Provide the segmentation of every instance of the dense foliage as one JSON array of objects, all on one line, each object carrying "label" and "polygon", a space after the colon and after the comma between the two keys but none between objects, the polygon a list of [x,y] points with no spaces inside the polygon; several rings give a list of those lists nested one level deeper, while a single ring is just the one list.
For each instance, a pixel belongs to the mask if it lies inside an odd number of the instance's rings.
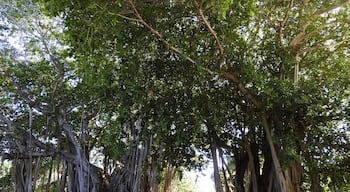
[{"label": "dense foliage", "polygon": [[29,191],[39,188],[58,191],[66,189],[74,191],[171,191],[171,181],[180,176],[183,169],[203,169],[210,159],[213,163],[216,191],[349,191],[350,169],[350,134],[349,130],[350,62],[349,58],[350,30],[350,8],[348,0],[316,1],[265,1],[251,0],[243,1],[221,0],[194,1],[174,0],[165,1],[101,0],[39,0],[35,3],[24,0],[11,1],[3,0],[0,15],[1,44],[0,62],[0,101],[2,106],[0,117],[1,156],[12,163],[13,181],[8,180],[0,188],[8,189],[10,182],[14,182],[16,191]]}]

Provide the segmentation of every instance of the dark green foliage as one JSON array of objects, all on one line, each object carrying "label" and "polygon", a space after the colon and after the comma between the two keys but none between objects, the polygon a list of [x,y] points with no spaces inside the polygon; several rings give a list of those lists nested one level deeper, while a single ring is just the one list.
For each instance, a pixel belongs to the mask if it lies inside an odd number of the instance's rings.
[{"label": "dark green foliage", "polygon": [[[271,157],[272,151],[264,122],[264,118],[272,135],[281,167],[285,171],[300,165],[305,171],[301,182],[295,190],[303,185],[309,191],[318,179],[325,187],[335,186],[339,189],[348,187],[346,183],[350,177],[341,167],[346,167],[349,160],[349,86],[350,82],[349,51],[349,5],[344,5],[339,1],[275,1],[223,1],[211,0],[199,5],[200,1],[80,1],[62,1],[40,0],[43,9],[51,16],[58,16],[63,19],[63,44],[70,47],[53,53],[65,71],[64,78],[60,80],[60,70],[54,62],[43,59],[37,62],[20,62],[4,56],[0,59],[10,62],[4,66],[7,76],[1,79],[1,102],[8,103],[17,99],[10,81],[16,82],[21,89],[27,91],[32,103],[58,103],[63,100],[69,101],[61,104],[72,109],[66,117],[78,135],[82,116],[89,116],[90,136],[88,143],[93,147],[97,147],[109,162],[115,163],[131,152],[134,146],[130,145],[134,125],[137,121],[143,126],[139,134],[144,145],[152,139],[152,149],[149,155],[154,159],[162,159],[158,166],[161,171],[169,164],[176,167],[201,168],[205,162],[205,157],[213,159],[211,151],[213,146],[223,150],[231,160],[248,159],[249,147],[252,151],[259,184],[266,182],[261,177],[272,173],[270,167],[274,165]],[[39,114],[34,114],[33,132],[40,135],[47,119]],[[61,138],[62,130],[57,130],[54,122],[51,129],[45,129],[50,138]],[[40,52],[37,41],[28,42],[26,51],[33,54]],[[25,127],[27,117],[17,116],[15,122]],[[18,106],[18,113],[28,114],[24,104]],[[341,7],[336,12],[327,12],[333,6]],[[58,92],[55,87],[62,80]],[[243,173],[248,170],[246,161]],[[0,27],[3,32],[8,28]],[[243,171],[236,167],[236,172]],[[204,17],[199,16],[202,10]]]}]

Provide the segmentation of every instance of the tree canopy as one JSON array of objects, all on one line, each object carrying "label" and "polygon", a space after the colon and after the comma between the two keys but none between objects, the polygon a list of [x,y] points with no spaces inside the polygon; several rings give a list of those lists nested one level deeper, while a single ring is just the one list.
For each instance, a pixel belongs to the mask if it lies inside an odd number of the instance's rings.
[{"label": "tree canopy", "polygon": [[350,143],[349,119],[350,73],[349,47],[350,43],[350,0],[315,1],[311,0],[291,1],[173,0],[166,1],[134,0],[62,0],[12,1],[2,0],[0,11],[1,49],[0,56],[0,101],[2,106],[0,116],[0,149],[2,158],[11,161],[13,172],[13,181],[1,179],[0,189],[8,189],[12,181],[16,191],[30,191],[40,188],[52,191],[170,191],[172,180],[181,177],[183,170],[203,169],[209,161],[213,162],[213,175],[216,191],[345,191],[350,189]]}]

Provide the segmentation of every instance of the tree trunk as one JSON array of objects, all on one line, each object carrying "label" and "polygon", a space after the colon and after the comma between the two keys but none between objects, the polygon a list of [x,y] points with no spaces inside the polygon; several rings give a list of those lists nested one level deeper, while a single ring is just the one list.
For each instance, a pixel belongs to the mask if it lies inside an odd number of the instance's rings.
[{"label": "tree trunk", "polygon": [[248,157],[247,153],[239,151],[238,149],[235,149],[234,152],[235,165],[236,171],[235,180],[235,184],[236,192],[245,192],[244,181],[244,176],[247,168],[248,162]]},{"label": "tree trunk", "polygon": [[268,123],[266,114],[262,114],[262,121],[265,133],[267,143],[268,143],[270,154],[271,152],[271,157],[273,165],[273,172],[274,170],[273,179],[274,185],[276,188],[275,190],[277,191],[286,192],[286,182],[282,172],[282,170],[278,156],[275,146],[273,142],[271,133],[271,129]]},{"label": "tree trunk", "polygon": [[172,181],[174,180],[176,173],[176,168],[174,167],[169,164],[168,166],[167,164],[167,167],[165,171],[165,179],[164,183],[163,192],[172,192]]},{"label": "tree trunk", "polygon": [[84,150],[80,147],[82,146],[73,132],[70,126],[63,117],[66,116],[62,110],[58,110],[61,112],[57,116],[57,120],[60,127],[62,127],[66,135],[67,141],[67,147],[68,151],[62,153],[64,159],[68,165],[68,170],[67,174],[68,178],[68,190],[71,191],[83,192],[90,191],[94,192],[99,191],[102,185],[102,182],[97,173],[91,168],[93,168],[89,161],[85,156]]},{"label": "tree trunk", "polygon": [[27,180],[26,176],[27,176],[26,172],[26,168],[25,161],[20,159],[16,159],[18,160],[14,160],[13,165],[13,180],[15,183],[15,191],[18,192],[27,192],[28,187],[25,185],[25,181]]},{"label": "tree trunk", "polygon": [[322,192],[323,190],[320,184],[320,178],[319,174],[312,169],[310,169],[310,174],[309,172],[311,183],[311,192]]},{"label": "tree trunk", "polygon": [[140,135],[142,127],[141,126],[141,121],[133,122],[133,120],[130,124],[130,137],[131,139],[129,145],[131,150],[129,154],[124,155],[122,159],[124,166],[120,169],[117,172],[113,177],[109,185],[109,192],[148,192],[150,191],[155,192],[159,192],[159,184],[158,177],[159,171],[157,167],[157,161],[160,160],[152,159],[155,157],[150,156],[150,150],[152,150],[152,145],[153,143],[152,136],[146,141],[141,140],[141,136]]},{"label": "tree trunk", "polygon": [[295,161],[293,165],[286,170],[284,171],[284,175],[288,184],[288,190],[286,191],[297,192],[301,192],[301,182],[303,171],[303,169],[300,163],[296,161]]},{"label": "tree trunk", "polygon": [[213,158],[213,163],[214,175],[214,179],[216,192],[220,192],[224,191],[222,190],[222,186],[219,170],[218,162],[219,162],[217,154],[217,150],[215,146],[216,145],[211,145],[211,151]]},{"label": "tree trunk", "polygon": [[257,180],[258,174],[256,170],[256,164],[257,162],[254,157],[251,148],[251,146],[248,146],[247,149],[248,156],[249,158],[248,165],[248,169],[250,173],[250,180],[249,191],[256,192],[258,192],[258,184]]}]

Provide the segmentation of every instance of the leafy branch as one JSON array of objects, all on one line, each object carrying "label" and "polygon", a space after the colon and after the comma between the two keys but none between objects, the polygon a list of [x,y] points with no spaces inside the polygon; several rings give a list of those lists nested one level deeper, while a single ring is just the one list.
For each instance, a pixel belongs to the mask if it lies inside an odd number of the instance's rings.
[{"label": "leafy branch", "polygon": [[124,19],[140,23],[142,25],[147,29],[153,34],[157,37],[158,37],[160,41],[164,43],[169,49],[173,51],[177,54],[183,57],[189,62],[193,64],[196,64],[196,62],[191,58],[185,54],[184,53],[183,51],[170,44],[167,40],[164,39],[162,34],[150,25],[143,19],[138,10],[136,7],[135,3],[131,0],[129,0],[129,3],[131,7],[133,10],[134,14],[136,17],[136,19],[119,14],[116,15]]},{"label": "leafy branch", "polygon": [[[227,72],[223,72],[218,75],[232,82],[235,87],[243,94],[248,101],[252,102],[256,109],[261,110],[262,119],[262,123],[264,130],[266,133],[266,138],[268,141],[269,146],[271,150],[271,154],[273,159],[273,163],[275,168],[276,174],[280,178],[278,183],[279,183],[281,188],[285,188],[286,182],[281,172],[281,166],[277,156],[277,152],[276,151],[272,140],[272,136],[270,132],[270,128],[267,122],[267,114],[262,109],[262,105],[260,101],[255,97],[255,95],[242,84],[238,77],[233,74]],[[131,21],[135,21],[141,24],[146,28],[153,34],[157,36],[161,41],[167,45],[169,49],[182,56],[184,54],[181,50],[176,48],[164,39],[160,32],[155,29],[146,22],[142,17],[136,7],[135,3],[131,0],[128,1],[131,6],[137,19],[128,17],[126,16],[118,15],[123,18]],[[200,11],[208,29],[213,36],[216,37],[219,48],[221,53],[222,53],[220,48],[221,44],[217,37],[215,32],[212,29],[207,21],[204,17],[203,13]],[[191,57],[185,56],[186,60],[193,64],[197,64]],[[214,72],[207,68],[202,68],[210,74],[219,74],[216,72]],[[196,4],[196,1],[193,2]],[[199,6],[197,2],[197,6]]]},{"label": "leafy branch", "polygon": [[202,21],[203,21],[209,32],[214,38],[219,50],[219,57],[221,58],[223,54],[224,50],[224,49],[221,42],[218,37],[217,34],[211,26],[208,21],[205,17],[203,12],[202,9],[202,2],[200,6],[196,0],[193,0],[193,4],[194,6],[197,10]]},{"label": "leafy branch", "polygon": [[283,46],[283,30],[285,25],[288,18],[289,11],[290,11],[293,6],[294,2],[294,0],[291,0],[288,7],[284,17],[282,21],[281,20],[280,25],[278,30],[278,34],[281,46]]},{"label": "leafy branch", "polygon": [[[124,15],[118,14],[116,15],[124,19],[131,21],[137,22],[141,24],[153,34],[159,38],[169,49],[173,51],[180,56],[182,56],[189,62],[193,64],[197,65],[203,70],[207,72],[211,75],[218,75],[232,82],[234,86],[238,88],[239,91],[245,95],[246,99],[252,102],[254,106],[258,109],[262,108],[261,107],[260,101],[257,100],[253,93],[250,91],[244,86],[236,75],[226,72],[221,72],[219,73],[211,70],[205,67],[199,66],[195,61],[195,60],[188,56],[184,54],[182,50],[175,47],[165,40],[160,32],[148,24],[142,17],[137,8],[135,4],[132,0],[129,0],[129,3],[134,12],[135,17],[137,18],[132,18]],[[209,24],[210,29],[212,29]],[[220,41],[218,41],[220,44],[221,45]],[[215,32],[212,34],[216,34]]]}]

